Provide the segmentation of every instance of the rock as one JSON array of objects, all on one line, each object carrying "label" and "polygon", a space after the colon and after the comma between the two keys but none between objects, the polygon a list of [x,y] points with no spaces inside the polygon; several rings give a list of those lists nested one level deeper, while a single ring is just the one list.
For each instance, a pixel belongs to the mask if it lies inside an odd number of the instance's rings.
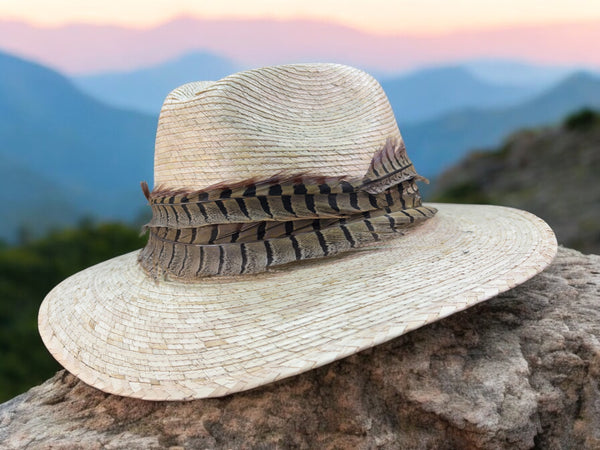
[{"label": "rock", "polygon": [[16,448],[141,448],[276,448],[373,449],[378,448],[453,449],[600,448],[600,256],[585,256],[573,250],[561,248],[555,262],[543,273],[515,289],[465,311],[333,364],[260,388],[222,398],[182,402],[151,402],[109,395],[88,386],[66,372],[58,372],[55,377],[0,406],[0,448]]},{"label": "rock", "polygon": [[431,201],[459,203],[479,203],[509,206],[532,212],[547,222],[555,232],[559,243],[584,252],[600,254],[600,209],[597,204],[600,197],[600,150],[600,113],[593,113],[589,110],[572,115],[561,125],[520,131],[512,135],[496,150],[472,153],[444,172],[434,181],[435,189],[427,198]]}]

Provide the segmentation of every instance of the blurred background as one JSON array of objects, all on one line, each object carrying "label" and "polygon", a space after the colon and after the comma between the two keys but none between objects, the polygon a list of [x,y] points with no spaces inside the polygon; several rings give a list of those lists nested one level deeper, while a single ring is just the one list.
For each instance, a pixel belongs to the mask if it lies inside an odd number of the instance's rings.
[{"label": "blurred background", "polygon": [[369,1],[273,0],[198,2],[187,0],[90,0],[83,2],[72,0],[4,0],[0,2],[0,320],[0,403],[50,377],[59,367],[44,348],[37,332],[37,310],[46,293],[62,279],[88,266],[145,245],[138,231],[149,215],[138,183],[145,179],[151,186],[155,129],[162,100],[170,90],[188,81],[215,80],[242,69],[285,63],[323,61],[349,64],[373,73],[387,92],[410,155],[418,171],[433,182],[424,188],[425,200],[499,204],[527,209],[541,216],[555,229],[560,243],[587,253],[600,252],[600,2],[587,0],[454,0],[373,0]]}]

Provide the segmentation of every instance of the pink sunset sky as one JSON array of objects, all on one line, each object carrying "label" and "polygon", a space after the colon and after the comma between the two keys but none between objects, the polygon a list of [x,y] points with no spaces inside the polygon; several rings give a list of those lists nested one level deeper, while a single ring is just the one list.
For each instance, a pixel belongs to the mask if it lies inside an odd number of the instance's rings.
[{"label": "pink sunset sky", "polygon": [[504,27],[518,25],[541,25],[596,20],[600,20],[600,2],[595,0],[371,0],[231,0],[209,1],[183,0],[52,0],[1,0],[0,5],[0,18],[27,22],[38,25],[52,26],[76,23],[123,25],[129,27],[151,27],[182,16],[190,16],[205,19],[226,18],[249,19],[263,18],[284,19],[316,19],[339,23],[371,33],[386,34],[425,34]]},{"label": "pink sunset sky", "polygon": [[[0,49],[22,55],[70,73],[89,73],[108,70],[125,70],[156,63],[190,50],[209,50],[245,64],[256,65],[320,58],[358,64],[383,70],[397,70],[455,60],[486,57],[524,60],[541,64],[570,65],[600,67],[600,0],[344,0],[232,0],[210,1],[182,0],[1,0],[0,5]],[[180,20],[184,17],[196,20],[193,24]]]}]

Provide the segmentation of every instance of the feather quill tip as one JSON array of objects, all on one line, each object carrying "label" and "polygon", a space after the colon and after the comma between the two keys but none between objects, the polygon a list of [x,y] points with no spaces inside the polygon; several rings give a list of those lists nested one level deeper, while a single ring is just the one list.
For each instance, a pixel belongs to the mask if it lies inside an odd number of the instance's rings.
[{"label": "feather quill tip", "polygon": [[148,185],[146,181],[142,181],[141,184],[141,188],[144,194],[144,195],[149,202],[150,199],[150,191]]}]

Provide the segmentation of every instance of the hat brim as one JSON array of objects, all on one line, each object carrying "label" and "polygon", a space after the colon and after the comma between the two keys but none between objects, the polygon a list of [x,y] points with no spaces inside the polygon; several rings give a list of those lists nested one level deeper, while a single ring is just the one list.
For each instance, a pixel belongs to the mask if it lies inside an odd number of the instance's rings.
[{"label": "hat brim", "polygon": [[151,400],[179,400],[221,396],[249,389],[315,368],[381,343],[497,295],[525,281],[544,269],[555,257],[557,246],[555,236],[546,223],[530,213],[505,207],[474,205],[431,204],[439,210],[435,217],[395,239],[367,249],[328,259],[297,263],[263,274],[223,278],[208,278],[197,283],[155,281],[147,276],[137,262],[137,252],[127,254],[86,269],[65,280],[51,291],[42,303],[39,314],[39,330],[44,343],[55,358],[69,371],[88,384],[109,393]]}]

